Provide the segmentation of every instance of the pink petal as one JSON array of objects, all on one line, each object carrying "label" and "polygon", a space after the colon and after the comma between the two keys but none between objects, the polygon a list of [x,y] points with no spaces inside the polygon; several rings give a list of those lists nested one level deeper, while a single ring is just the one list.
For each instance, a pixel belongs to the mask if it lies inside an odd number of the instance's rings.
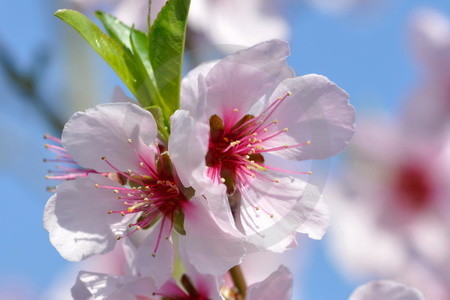
[{"label": "pink petal", "polygon": [[115,187],[119,185],[115,182],[97,174],[93,174],[88,177],[64,182],[57,187],[56,194],[49,199],[44,210],[44,228],[49,231],[50,241],[53,245],[64,258],[71,261],[79,261],[96,254],[102,254],[112,250],[116,242],[116,237],[124,232],[129,221],[129,217],[123,217],[117,214],[107,214],[108,210],[123,209],[121,203],[110,190],[95,188],[95,184],[106,185]]},{"label": "pink petal", "polygon": [[[231,225],[227,228],[221,228],[217,222],[204,197],[200,196],[194,196],[184,210],[185,216],[184,226],[187,233],[185,236],[180,236],[180,240],[184,240],[189,261],[200,273],[216,275],[222,275],[232,267],[241,263],[245,252],[242,236],[237,230],[232,228]],[[208,201],[215,201],[211,197],[207,197]]]},{"label": "pink petal", "polygon": [[274,299],[281,300],[287,300],[291,299],[293,279],[293,277],[289,270],[285,266],[280,266],[278,270],[273,273],[267,278],[263,281],[252,285],[248,287],[247,296],[247,300],[270,300]]},{"label": "pink petal", "polygon": [[[140,169],[139,165],[140,161],[133,148],[134,147],[141,153],[148,153],[148,144],[154,142],[157,134],[157,128],[153,116],[147,111],[134,104],[128,103],[115,103],[111,104],[102,104],[88,110],[74,114],[65,126],[62,135],[62,142],[67,151],[79,165],[101,172],[108,172],[113,171],[101,157],[105,157],[116,167],[121,170],[126,171],[129,169],[139,171]],[[133,146],[128,142],[129,138],[133,142]]]},{"label": "pink petal", "polygon": [[218,60],[212,61],[201,64],[192,70],[184,77],[182,81],[181,92],[181,98],[180,109],[189,111],[191,115],[195,116],[200,96],[199,95],[199,76],[205,78],[211,69],[217,64]]},{"label": "pink petal", "polygon": [[256,179],[249,182],[249,186],[245,189],[241,203],[239,218],[238,222],[244,230],[249,242],[255,245],[261,250],[267,249],[276,252],[282,252],[292,247],[293,239],[293,234],[297,231],[308,234],[310,238],[320,239],[325,232],[328,226],[328,215],[322,204],[319,204],[321,200],[321,196],[316,187],[296,178],[276,178],[280,181],[269,185],[264,181]]},{"label": "pink petal", "polygon": [[189,111],[177,110],[171,118],[171,135],[169,139],[169,153],[178,175],[183,185],[187,187],[191,186],[199,192],[208,186],[210,182],[206,175],[206,170],[205,157],[208,150],[209,132],[209,127],[205,124],[195,121],[193,117],[189,116]]},{"label": "pink petal", "polygon": [[327,158],[340,152],[346,147],[355,130],[355,115],[354,108],[349,104],[349,95],[325,77],[318,75],[312,74],[284,80],[273,93],[272,99],[276,99],[290,93],[290,94],[275,112],[272,117],[278,121],[277,125],[281,130],[288,128],[287,132],[270,141],[270,145],[278,147],[286,144],[290,145],[303,144],[310,140],[311,144],[295,148],[291,148],[273,153],[284,158],[294,160],[321,159]]},{"label": "pink petal", "polygon": [[223,119],[225,115],[238,108],[239,113],[233,115],[237,117],[236,121],[241,117],[266,93],[272,89],[275,82],[286,65],[285,59],[289,54],[289,47],[287,43],[279,40],[271,40],[240,51],[223,59],[213,67],[205,79],[205,83],[207,88],[206,95],[206,111],[208,116],[216,114]]},{"label": "pink petal", "polygon": [[119,276],[98,273],[86,272],[80,272],[76,283],[72,290],[72,295],[75,300],[85,300],[84,296],[86,296],[86,290],[92,295],[94,299],[121,300],[135,300],[137,295],[147,296],[151,296],[155,289],[154,283],[151,277]]},{"label": "pink petal", "polygon": [[161,221],[158,224],[153,226],[150,233],[137,250],[135,260],[133,263],[136,267],[139,274],[144,277],[149,276],[153,277],[154,280],[157,287],[160,286],[171,277],[173,271],[174,251],[172,239],[166,239],[167,234],[170,225],[166,223],[165,231],[165,235],[161,235],[159,246],[155,254],[155,257],[152,256],[154,250],[157,242],[161,226]]},{"label": "pink petal", "polygon": [[377,281],[373,281],[357,288],[352,294],[348,300],[377,300],[381,299],[398,300],[424,300],[425,298],[422,293],[418,290],[412,287],[403,284],[388,280],[381,280]]}]

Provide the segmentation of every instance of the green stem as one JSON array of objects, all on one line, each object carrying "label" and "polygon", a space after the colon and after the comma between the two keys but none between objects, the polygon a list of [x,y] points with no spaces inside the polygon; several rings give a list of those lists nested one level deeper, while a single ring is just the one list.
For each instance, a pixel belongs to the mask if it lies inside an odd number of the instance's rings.
[{"label": "green stem", "polygon": [[246,296],[246,292],[247,286],[242,271],[239,265],[237,265],[230,269],[229,272],[232,278],[233,282],[239,293],[243,298],[244,300]]}]

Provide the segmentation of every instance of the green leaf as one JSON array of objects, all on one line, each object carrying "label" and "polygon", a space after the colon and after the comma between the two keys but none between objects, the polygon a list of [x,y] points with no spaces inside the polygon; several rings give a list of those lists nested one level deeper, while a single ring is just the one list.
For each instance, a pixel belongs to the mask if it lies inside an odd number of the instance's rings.
[{"label": "green leaf", "polygon": [[139,95],[146,78],[142,76],[141,66],[136,62],[131,52],[124,47],[114,39],[108,36],[104,33],[92,22],[82,14],[73,10],[64,9],[56,11],[55,15],[75,29],[102,58],[108,63],[138,100],[140,99]]},{"label": "green leaf", "polygon": [[96,11],[95,15],[102,23],[106,31],[110,37],[130,51],[132,51],[132,45],[131,47],[130,37],[132,29],[128,26],[123,23],[113,16],[101,11]]},{"label": "green leaf", "polygon": [[165,105],[162,106],[163,114],[167,120],[173,112],[179,108],[183,58],[185,43],[185,37],[188,12],[189,12],[190,0],[169,0],[161,10],[149,31],[149,57],[155,76],[157,84]]}]

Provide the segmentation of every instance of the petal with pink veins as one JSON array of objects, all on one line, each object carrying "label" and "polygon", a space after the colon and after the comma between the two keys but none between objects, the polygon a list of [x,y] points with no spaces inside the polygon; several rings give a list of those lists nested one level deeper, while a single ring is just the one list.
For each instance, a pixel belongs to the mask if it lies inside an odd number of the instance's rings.
[{"label": "petal with pink veins", "polygon": [[[94,169],[99,172],[110,172],[115,171],[101,157],[105,157],[119,170],[126,171],[130,169],[134,171],[140,171],[139,165],[141,161],[135,151],[135,150],[142,154],[148,151],[148,145],[154,142],[157,134],[157,129],[155,121],[151,113],[132,103],[113,103],[111,104],[102,104],[82,112],[75,113],[65,126],[62,135],[62,144],[77,163],[83,167]],[[130,139],[134,145],[129,144]]]},{"label": "petal with pink veins", "polygon": [[114,209],[121,210],[123,206],[120,200],[112,201],[111,192],[103,189],[96,188],[94,184],[102,184],[114,187],[120,187],[117,183],[101,175],[93,174],[85,178],[80,178],[70,181],[66,181],[62,183],[57,187],[56,194],[49,199],[44,210],[44,227],[49,233],[50,241],[53,245],[64,258],[70,261],[79,261],[96,254],[102,254],[112,250],[116,242],[116,237],[124,233],[130,220],[127,216],[123,217],[119,215],[108,214],[109,210]]},{"label": "petal with pink veins", "polygon": [[273,100],[284,95],[289,95],[273,114],[271,118],[275,119],[280,130],[287,128],[286,133],[271,140],[266,144],[276,147],[282,145],[289,145],[306,144],[309,140],[311,144],[298,147],[291,147],[285,150],[272,153],[286,159],[295,160],[322,159],[335,155],[345,148],[353,135],[355,130],[355,112],[353,107],[349,102],[349,95],[335,84],[323,76],[311,74],[285,80],[279,85],[272,95]]},{"label": "petal with pink veins", "polygon": [[268,186],[264,180],[250,180],[247,186],[240,188],[241,196],[241,204],[238,222],[247,237],[249,242],[255,245],[261,250],[268,249],[275,252],[283,252],[295,244],[293,234],[298,231],[307,234],[310,238],[319,239],[323,236],[328,226],[328,214],[322,201],[321,195],[316,187],[297,178],[283,177],[285,178],[277,178],[278,183],[274,183]]},{"label": "petal with pink veins", "polygon": [[225,117],[232,112],[237,109],[240,113],[234,114],[236,121],[243,117],[250,108],[262,97],[273,88],[274,84],[286,65],[286,58],[289,54],[290,50],[287,43],[279,40],[271,40],[237,52],[223,59],[214,66],[205,78],[206,89],[206,112],[208,116],[216,114],[220,117]]}]

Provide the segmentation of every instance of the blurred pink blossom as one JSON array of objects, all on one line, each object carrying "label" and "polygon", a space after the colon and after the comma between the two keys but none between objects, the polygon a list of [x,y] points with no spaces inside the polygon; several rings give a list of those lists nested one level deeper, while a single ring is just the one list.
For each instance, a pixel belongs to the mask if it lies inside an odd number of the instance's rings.
[{"label": "blurred pink blossom", "polygon": [[[287,23],[277,11],[277,4],[271,1],[263,0],[192,0],[190,9],[189,26],[191,33],[203,35],[212,43],[218,45],[226,44],[242,46],[249,46],[268,39],[277,38],[287,39],[289,33],[289,29]],[[147,31],[147,26],[148,0],[116,0],[112,1],[100,0],[70,0],[85,10],[104,9],[111,12],[116,17],[128,25],[134,24],[139,30]],[[150,19],[153,21],[162,7],[165,5],[166,0],[153,0],[152,3]]]}]

